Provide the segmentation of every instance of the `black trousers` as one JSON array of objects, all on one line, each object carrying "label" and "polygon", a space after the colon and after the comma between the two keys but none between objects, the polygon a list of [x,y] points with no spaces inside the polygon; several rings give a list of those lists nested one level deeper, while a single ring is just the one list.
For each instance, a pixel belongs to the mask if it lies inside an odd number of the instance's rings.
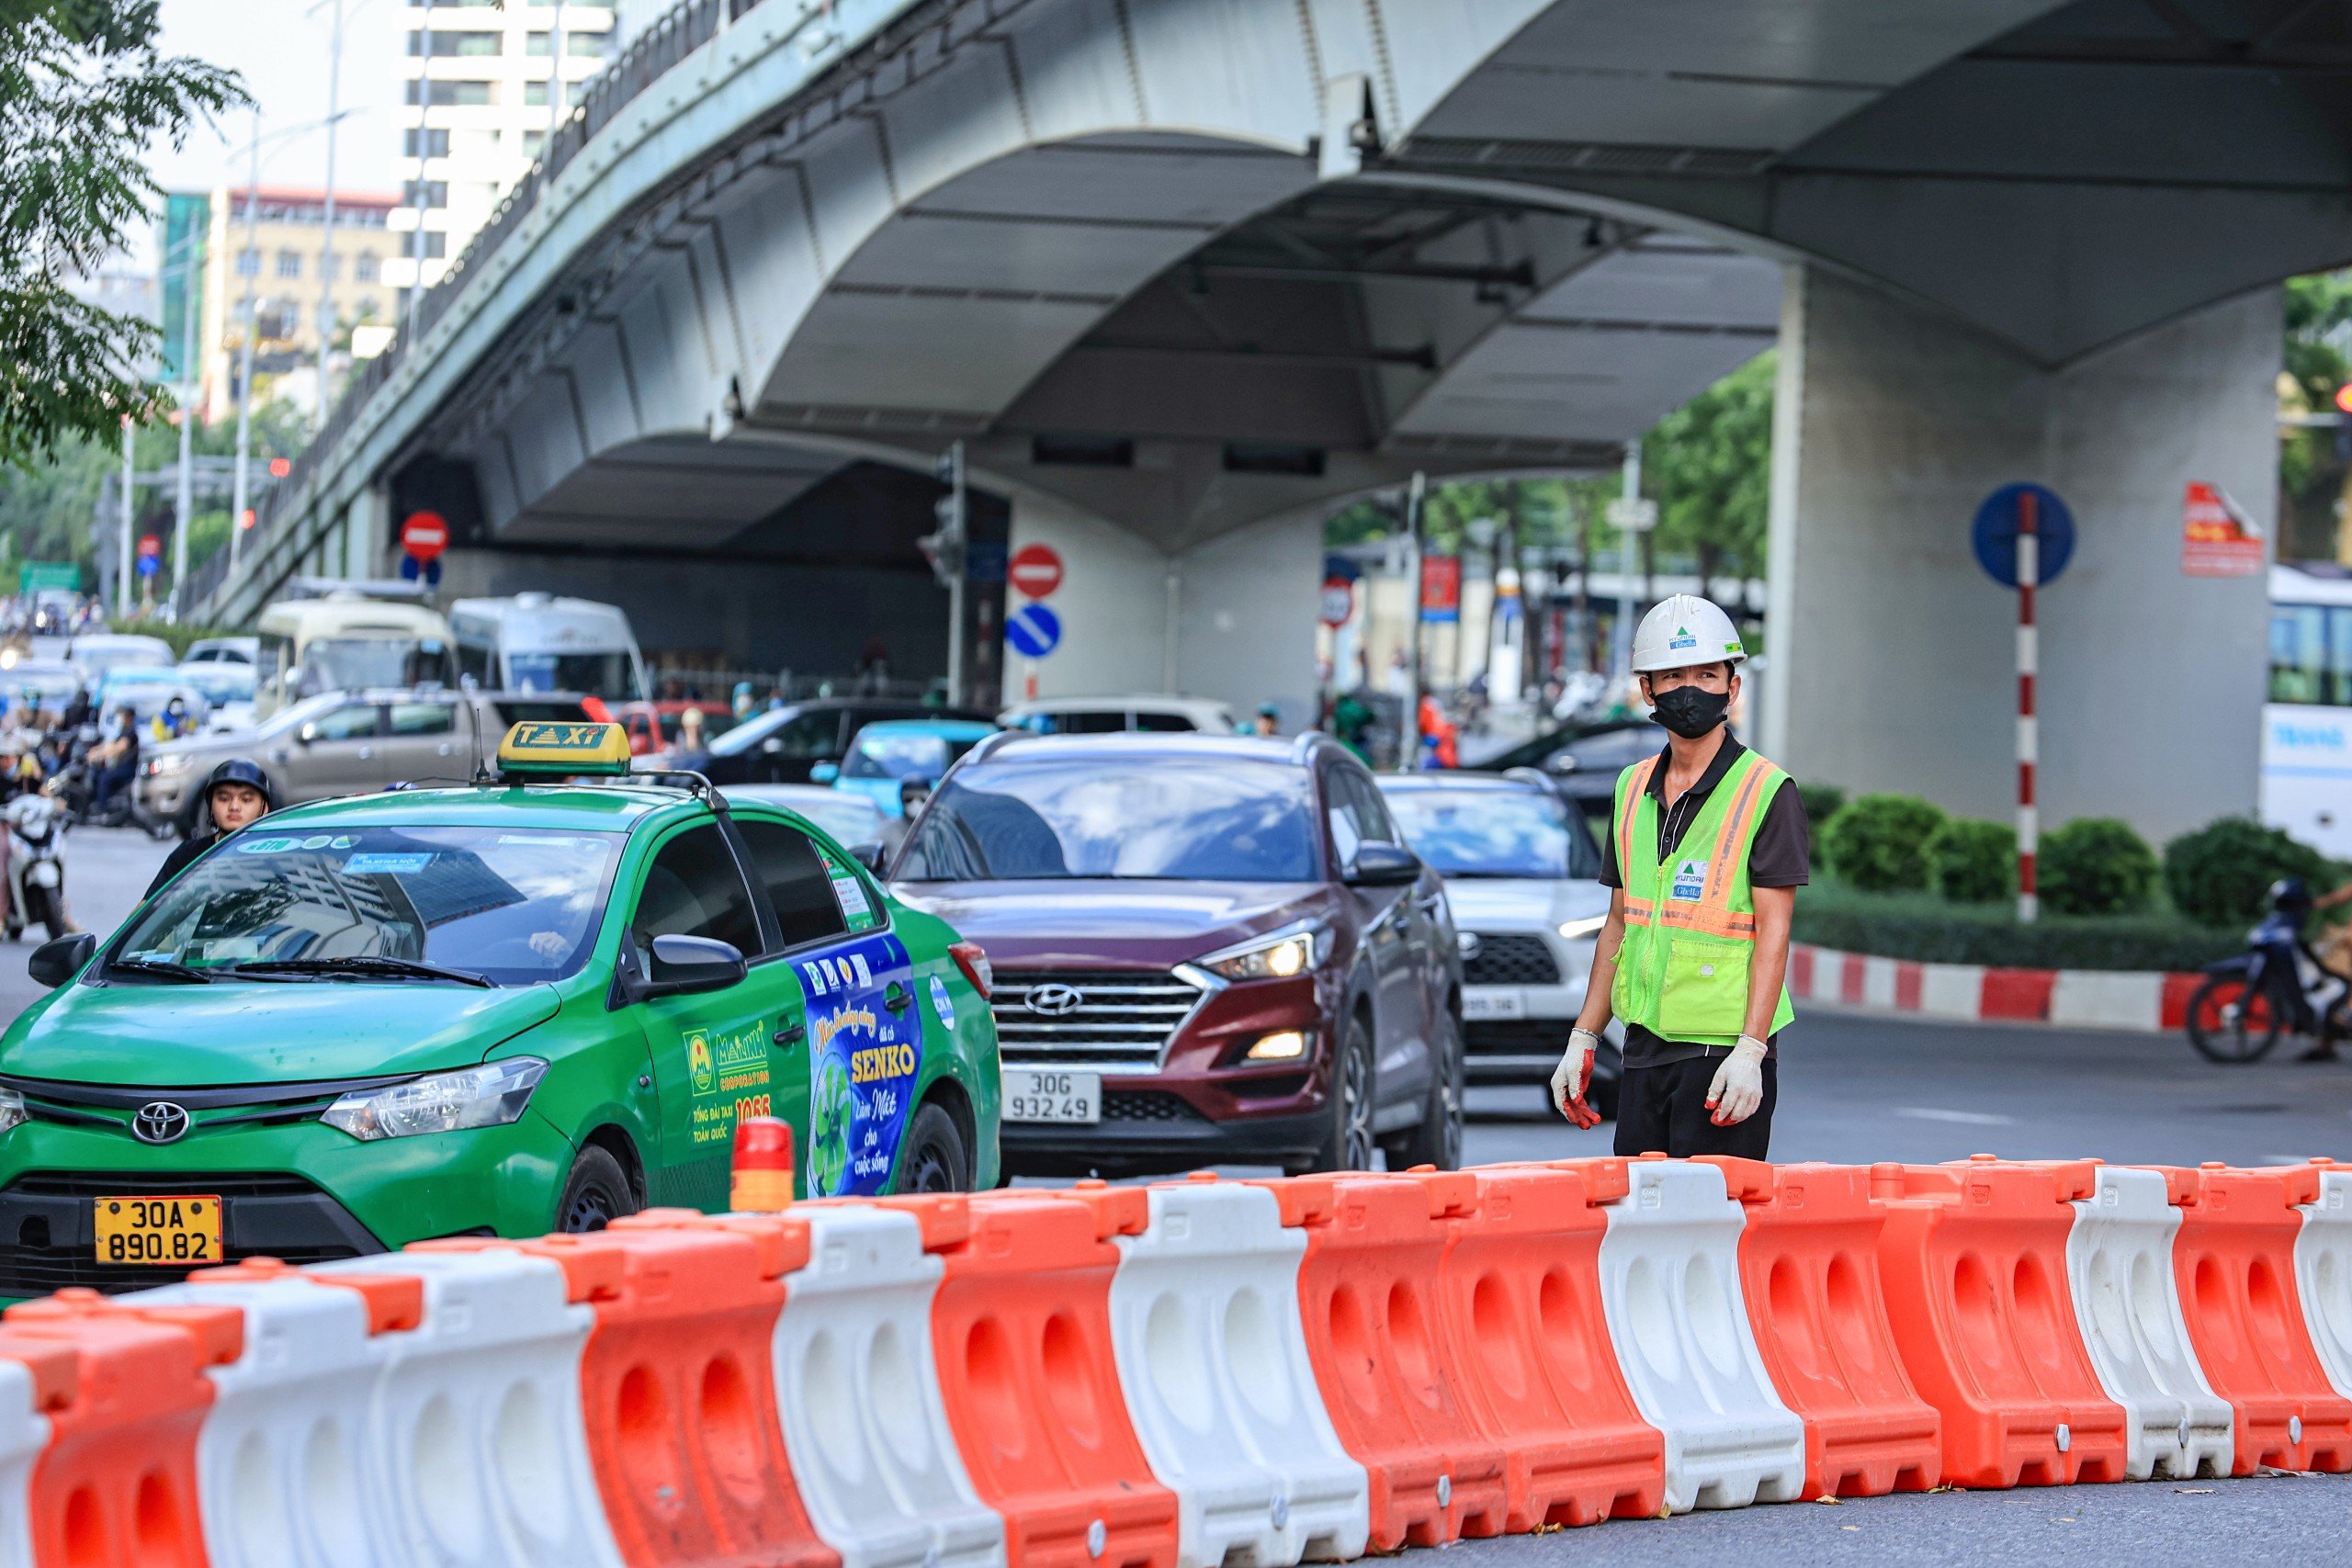
[{"label": "black trousers", "polygon": [[1760,1108],[1745,1121],[1730,1126],[1716,1126],[1704,1101],[1724,1056],[1702,1056],[1653,1066],[1627,1067],[1623,1074],[1613,1148],[1619,1156],[1660,1151],[1676,1157],[1716,1155],[1767,1160],[1770,1129],[1777,1096],[1777,1059],[1768,1058],[1761,1065],[1763,1090]]}]

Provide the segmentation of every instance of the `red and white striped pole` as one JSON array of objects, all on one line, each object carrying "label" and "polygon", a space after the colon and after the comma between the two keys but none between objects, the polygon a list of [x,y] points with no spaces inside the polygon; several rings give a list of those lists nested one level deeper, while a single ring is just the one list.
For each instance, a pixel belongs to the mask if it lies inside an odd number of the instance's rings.
[{"label": "red and white striped pole", "polygon": [[2034,599],[2039,574],[2038,498],[2030,488],[2019,491],[2016,553],[2018,617],[2017,634],[2018,702],[2017,737],[2018,775],[2017,840],[2018,896],[2018,917],[2021,923],[2033,923],[2039,915],[2036,868],[2038,825],[2035,784],[2038,746],[2035,686],[2038,673],[2038,646]]}]

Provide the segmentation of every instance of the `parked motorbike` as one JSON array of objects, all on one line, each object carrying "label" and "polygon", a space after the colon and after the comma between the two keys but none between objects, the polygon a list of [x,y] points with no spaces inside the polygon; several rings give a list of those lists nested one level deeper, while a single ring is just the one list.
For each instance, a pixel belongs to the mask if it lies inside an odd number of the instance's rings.
[{"label": "parked motorbike", "polygon": [[14,942],[28,925],[40,925],[50,940],[66,933],[62,845],[70,822],[58,802],[41,793],[28,793],[13,798],[0,813],[6,823],[10,905],[6,926],[6,939]]},{"label": "parked motorbike", "polygon": [[2187,1010],[2187,1030],[2192,1045],[2210,1060],[2226,1064],[2254,1062],[2269,1053],[2282,1032],[2312,1036],[2321,1050],[2346,1031],[2345,1010],[2352,982],[2324,969],[2301,935],[2312,908],[2312,897],[2303,879],[2291,877],[2276,882],[2269,891],[2271,910],[2247,936],[2247,953],[2204,966],[2205,979],[2192,995]]}]

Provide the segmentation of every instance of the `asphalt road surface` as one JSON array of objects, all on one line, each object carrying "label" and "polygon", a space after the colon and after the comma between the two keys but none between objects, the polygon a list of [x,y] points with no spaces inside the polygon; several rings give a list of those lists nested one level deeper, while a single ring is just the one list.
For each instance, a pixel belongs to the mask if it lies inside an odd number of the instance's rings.
[{"label": "asphalt road surface", "polygon": [[[2101,1156],[2117,1162],[2274,1164],[2320,1153],[2352,1158],[2352,1065],[2301,1065],[2285,1058],[2238,1068],[2211,1066],[2177,1036],[1923,1023],[1903,1019],[1810,1012],[1784,1035],[1774,1157],[1849,1162],[1948,1160],[1981,1151],[2018,1157]],[[2288,1477],[1926,1495],[1756,1508],[1458,1545],[1449,1550],[1453,1568],[1539,1568],[1581,1561],[1623,1564],[1954,1564],[1981,1562],[2278,1564],[2341,1560],[2352,1547],[2352,1477]],[[1611,1125],[1579,1134],[1550,1112],[1541,1087],[1475,1089],[1465,1151],[1473,1163],[1608,1152]],[[127,915],[169,847],[128,829],[84,829],[67,840],[69,901],[77,919],[103,934]],[[41,994],[24,971],[37,935],[0,948],[0,1017],[11,1018]]]}]

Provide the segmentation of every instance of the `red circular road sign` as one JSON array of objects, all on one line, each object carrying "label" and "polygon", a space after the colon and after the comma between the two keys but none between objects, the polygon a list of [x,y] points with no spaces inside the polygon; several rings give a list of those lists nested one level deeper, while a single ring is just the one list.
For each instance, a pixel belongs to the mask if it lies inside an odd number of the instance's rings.
[{"label": "red circular road sign", "polygon": [[1335,630],[1344,625],[1352,615],[1354,609],[1353,584],[1342,578],[1334,577],[1325,581],[1321,590],[1319,617],[1323,625]]},{"label": "red circular road sign", "polygon": [[162,542],[159,536],[153,534],[146,534],[140,536],[136,546],[136,553],[140,558],[159,558],[162,550]]},{"label": "red circular road sign", "polygon": [[1012,556],[1008,565],[1008,579],[1013,588],[1030,598],[1044,598],[1053,593],[1064,581],[1064,566],[1058,553],[1045,544],[1034,543],[1024,547]]},{"label": "red circular road sign", "polygon": [[402,524],[400,539],[405,554],[420,562],[431,562],[445,551],[449,542],[449,528],[445,519],[438,513],[428,510],[414,513]]}]

